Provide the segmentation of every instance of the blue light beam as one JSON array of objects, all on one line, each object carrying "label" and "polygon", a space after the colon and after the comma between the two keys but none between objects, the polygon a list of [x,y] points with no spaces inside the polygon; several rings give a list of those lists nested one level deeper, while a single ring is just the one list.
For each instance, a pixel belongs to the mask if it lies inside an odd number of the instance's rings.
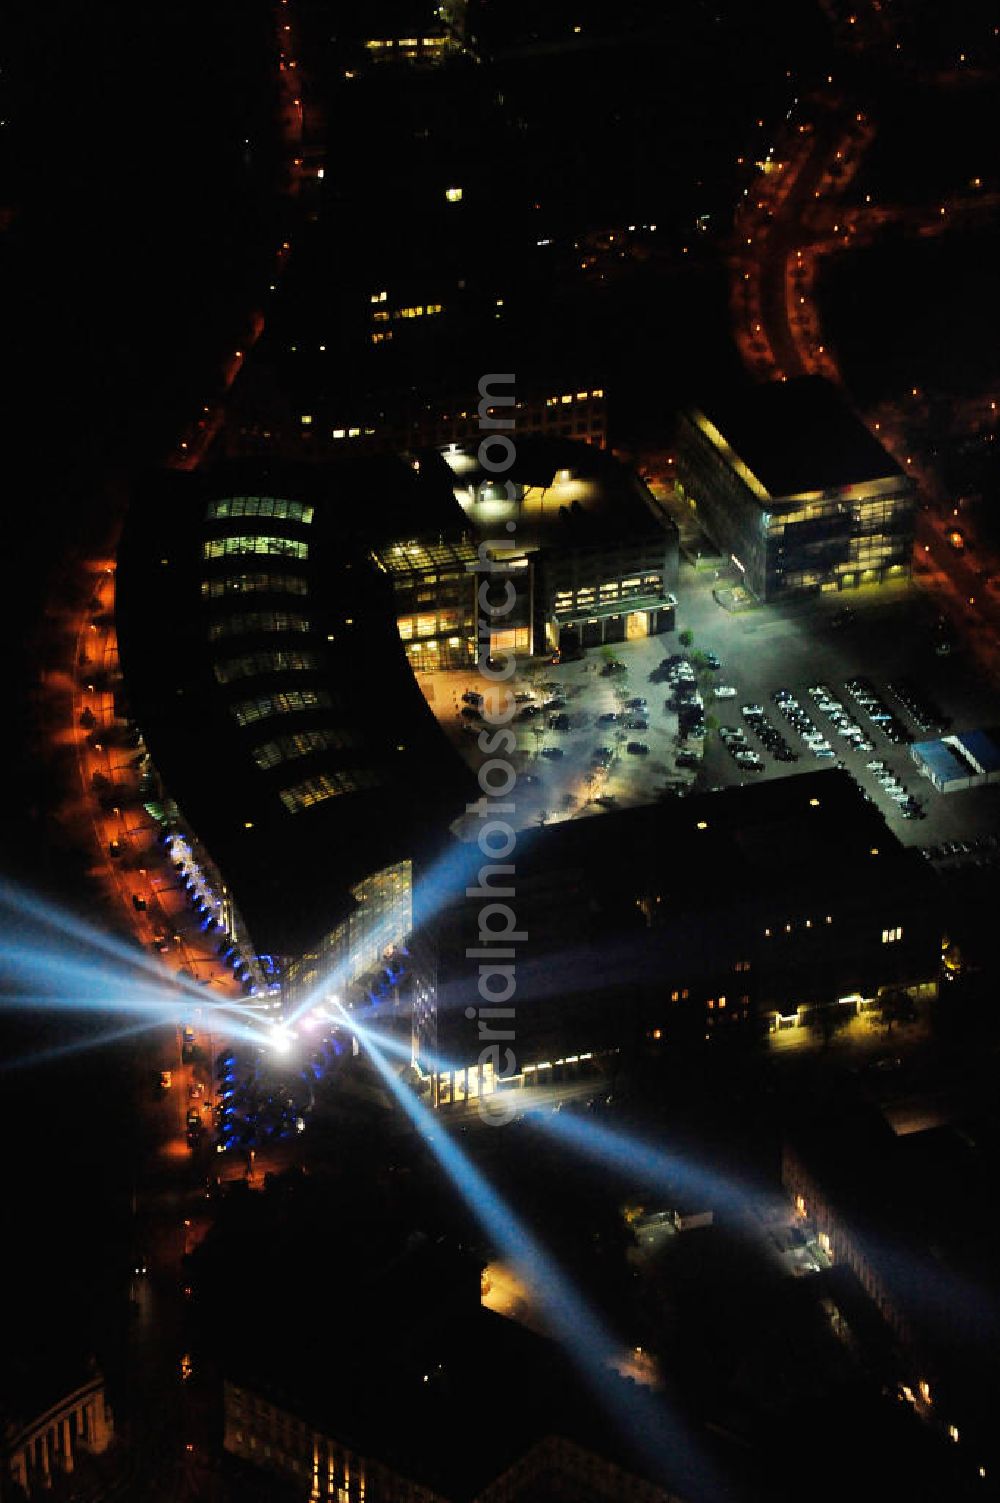
[{"label": "blue light beam", "polygon": [[[658,1478],[681,1480],[685,1496],[703,1503],[719,1503],[730,1496],[704,1454],[700,1454],[663,1402],[638,1385],[624,1385],[611,1371],[623,1350],[511,1207],[475,1167],[428,1110],[401,1083],[365,1029],[353,1026],[371,1062],[461,1195],[491,1243],[502,1251],[544,1302],[548,1320],[600,1404],[610,1414],[620,1432]],[[346,1027],[352,1024],[344,1012]]]}]

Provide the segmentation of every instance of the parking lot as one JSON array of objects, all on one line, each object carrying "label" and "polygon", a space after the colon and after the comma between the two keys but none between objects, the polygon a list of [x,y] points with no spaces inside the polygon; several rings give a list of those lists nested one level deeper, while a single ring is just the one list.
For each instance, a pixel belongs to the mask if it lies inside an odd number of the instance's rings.
[{"label": "parking lot", "polygon": [[[730,613],[714,597],[725,581],[684,564],[678,591],[677,633],[625,642],[612,651],[621,668],[609,672],[609,652],[591,652],[579,663],[528,665],[513,686],[522,697],[514,723],[518,746],[513,758],[521,774],[515,822],[521,826],[646,802],[674,789],[727,787],[843,764],[906,845],[969,845],[944,860],[977,859],[984,832],[1000,828],[1000,785],[942,795],[916,771],[908,741],[937,735],[904,702],[942,717],[952,731],[1000,724],[998,693],[956,645],[946,657],[935,652],[934,609],[916,588],[907,584],[853,595],[845,618],[844,597]],[[677,688],[664,680],[664,659],[680,653],[679,636],[692,631],[691,654],[717,653],[721,667],[701,673],[708,730],[706,739],[678,743],[678,710],[665,707]],[[461,696],[484,688],[472,669],[421,676],[421,685],[446,730],[474,766],[484,759],[478,749],[479,719]],[[780,692],[796,700],[809,728],[780,712]],[[691,754],[695,769],[678,765],[678,752]],[[732,697],[716,698],[717,686],[736,690]],[[899,788],[913,801],[904,806]]]},{"label": "parking lot", "polygon": [[[584,660],[560,665],[530,665],[509,685],[517,698],[517,709],[509,727],[517,739],[516,751],[507,754],[519,773],[512,823],[520,828],[652,801],[670,785],[684,790],[692,784],[697,770],[676,767],[678,713],[665,710],[666,686],[649,682],[649,674],[676,644],[674,637],[657,638],[653,652],[635,653],[635,646],[652,647],[654,642],[621,645],[613,657],[591,653]],[[478,746],[483,724],[475,696],[486,691],[484,681],[472,669],[421,675],[421,686],[446,731],[475,768],[488,759]]]}]

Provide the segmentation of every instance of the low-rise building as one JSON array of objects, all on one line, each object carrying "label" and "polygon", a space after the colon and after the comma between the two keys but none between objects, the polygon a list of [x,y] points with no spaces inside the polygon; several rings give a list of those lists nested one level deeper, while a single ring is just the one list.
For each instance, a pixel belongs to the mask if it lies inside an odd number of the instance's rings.
[{"label": "low-rise building", "polygon": [[1000,750],[995,739],[984,730],[958,733],[938,739],[913,743],[910,748],[911,755],[919,770],[939,792],[946,793],[981,786],[1000,781]]},{"label": "low-rise building", "polygon": [[[679,1044],[799,1026],[816,1009],[858,1010],[885,990],[904,989],[925,997],[937,989],[942,929],[936,880],[915,852],[904,849],[847,773],[833,770],[554,824],[517,848],[514,874],[480,878],[479,887],[500,884],[515,894],[503,897],[527,938],[494,962],[479,935],[481,895],[455,902],[435,921],[438,979],[435,1003],[414,1020],[413,1056],[428,1080],[431,1100],[441,1107],[533,1083],[547,1083],[591,1069],[594,1055],[666,1051]],[[491,968],[514,979],[503,1022],[490,1023],[478,982]],[[508,1047],[515,1064],[501,1077]]]}]

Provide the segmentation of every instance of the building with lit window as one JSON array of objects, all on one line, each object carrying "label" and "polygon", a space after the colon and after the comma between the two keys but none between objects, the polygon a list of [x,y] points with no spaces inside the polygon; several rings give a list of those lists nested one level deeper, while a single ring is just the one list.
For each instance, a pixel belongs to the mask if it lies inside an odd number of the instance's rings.
[{"label": "building with lit window", "polygon": [[823,1098],[802,1101],[786,1132],[781,1165],[783,1183],[803,1224],[810,1224],[833,1265],[827,1282],[839,1305],[870,1303],[865,1318],[881,1317],[894,1344],[898,1398],[938,1436],[968,1478],[994,1477],[1000,1458],[995,1419],[1000,1328],[995,1247],[999,1230],[994,1187],[998,1165],[990,1112],[974,1100],[906,1095],[880,1110],[866,1093],[848,1091],[841,1081],[835,1101]]},{"label": "building with lit window", "polygon": [[414,1016],[413,1052],[435,1105],[448,1105],[506,1088],[553,1080],[594,1069],[597,1055],[652,1053],[685,1042],[803,1027],[818,1009],[868,1010],[885,990],[904,988],[917,998],[936,993],[943,923],[935,878],[915,851],[905,850],[847,774],[833,770],[553,824],[517,849],[516,924],[531,940],[517,949],[511,1047],[517,1066],[505,1084],[481,1037],[504,1040],[503,1024],[480,1024],[477,969],[465,957],[476,945],[481,899],[457,901],[436,920],[437,986],[433,1006]]},{"label": "building with lit window", "polygon": [[[378,404],[310,401],[308,412],[282,412],[283,403],[269,405],[266,417],[240,409],[222,434],[222,446],[229,457],[282,454],[291,457],[337,457],[345,453],[392,453],[478,441],[481,432],[477,407],[455,397],[415,403],[410,392],[393,399],[384,396]],[[588,385],[582,389],[558,389],[554,393],[518,394],[513,409],[516,431],[521,436],[571,439],[605,449],[608,445],[608,410],[604,387]],[[382,325],[377,316],[388,309],[377,305],[383,292],[372,295],[372,339]]]},{"label": "building with lit window", "polygon": [[[158,476],[141,489],[128,515],[118,560],[118,632],[127,706],[149,752],[164,834],[180,874],[250,992],[272,997],[280,984],[287,1004],[326,987],[344,996],[404,945],[412,927],[410,889],[422,859],[433,857],[472,788],[469,775],[440,733],[408,666],[398,632],[391,584],[373,555],[404,516],[421,515],[434,527],[436,491],[404,460],[372,459],[331,469],[239,465]],[[455,507],[446,493],[448,520]]]},{"label": "building with lit window", "polygon": [[[483,1305],[483,1261],[445,1236],[427,1237],[414,1226],[415,1206],[369,1194],[354,1225],[317,1238],[311,1186],[297,1186],[280,1197],[281,1228],[270,1217],[266,1191],[247,1212],[243,1235],[266,1261],[271,1285],[267,1301],[256,1299],[252,1261],[241,1256],[248,1242],[211,1236],[193,1260],[195,1289],[221,1316],[214,1328],[223,1334],[216,1357],[223,1376],[223,1443],[228,1456],[258,1469],[300,1498],[348,1503],[522,1503],[563,1497],[578,1503],[681,1503],[692,1466],[686,1453],[655,1463],[628,1448],[570,1359],[555,1343]],[[609,1368],[601,1381],[607,1400],[628,1404],[630,1386]],[[333,1322],[316,1325],[317,1290],[326,1288]],[[334,1331],[348,1359],[331,1360],[327,1337]],[[329,1226],[329,1202],[317,1208]],[[256,1301],[253,1321],[240,1317]]]},{"label": "building with lit window", "polygon": [[442,3],[432,3],[428,0],[380,0],[366,7],[364,51],[368,63],[380,65],[394,63],[415,66],[436,66],[464,51],[467,38],[467,0],[446,0]]},{"label": "building with lit window", "polygon": [[672,630],[678,563],[678,530],[639,478],[623,464],[591,445],[519,435],[515,412],[511,439],[516,454],[509,469],[498,475],[483,466],[476,446],[451,444],[444,453],[456,499],[475,537],[515,576],[521,575],[515,608],[491,635],[491,651],[565,652]]},{"label": "building with lit window", "polygon": [[680,416],[676,438],[677,473],[681,489],[712,541],[730,558],[747,589],[763,601],[812,592],[841,590],[903,577],[909,573],[915,526],[916,498],[912,482],[829,383],[815,376],[787,382],[767,383]]}]

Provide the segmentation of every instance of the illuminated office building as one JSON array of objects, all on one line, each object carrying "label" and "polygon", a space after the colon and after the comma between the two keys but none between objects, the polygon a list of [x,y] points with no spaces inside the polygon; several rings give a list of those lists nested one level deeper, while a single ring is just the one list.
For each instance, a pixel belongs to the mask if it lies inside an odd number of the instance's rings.
[{"label": "illuminated office building", "polygon": [[467,38],[467,0],[444,0],[444,4],[418,0],[379,0],[366,6],[364,49],[367,61],[373,64],[399,63],[414,66],[437,66],[464,50]]},{"label": "illuminated office building", "polygon": [[910,570],[917,502],[912,482],[827,381],[811,377],[762,385],[702,410],[694,408],[681,415],[676,439],[677,473],[682,491],[707,534],[731,560],[747,589],[762,601],[811,592],[833,592],[906,576]]},{"label": "illuminated office building", "polygon": [[280,978],[285,1005],[326,989],[344,998],[405,945],[411,929],[413,869],[432,856],[475,784],[443,737],[408,667],[396,623],[392,586],[374,559],[373,543],[384,551],[401,514],[418,513],[435,526],[433,492],[426,496],[418,473],[405,460],[369,459],[332,468],[239,464],[157,477],[140,489],[127,520],[118,559],[118,634],[128,711],[142,735],[162,802],[164,837],[218,933],[220,947],[232,949],[234,932],[260,961],[247,967],[248,984],[270,994]]},{"label": "illuminated office building", "polygon": [[[633,637],[653,635],[673,629],[678,558],[677,530],[641,480],[627,467],[591,445],[519,435],[514,414],[514,462],[503,474],[490,473],[475,446],[451,444],[444,453],[456,499],[474,536],[519,579],[516,606],[490,634],[490,650],[542,654],[623,642]],[[507,536],[510,544],[498,546],[496,539]]]}]

